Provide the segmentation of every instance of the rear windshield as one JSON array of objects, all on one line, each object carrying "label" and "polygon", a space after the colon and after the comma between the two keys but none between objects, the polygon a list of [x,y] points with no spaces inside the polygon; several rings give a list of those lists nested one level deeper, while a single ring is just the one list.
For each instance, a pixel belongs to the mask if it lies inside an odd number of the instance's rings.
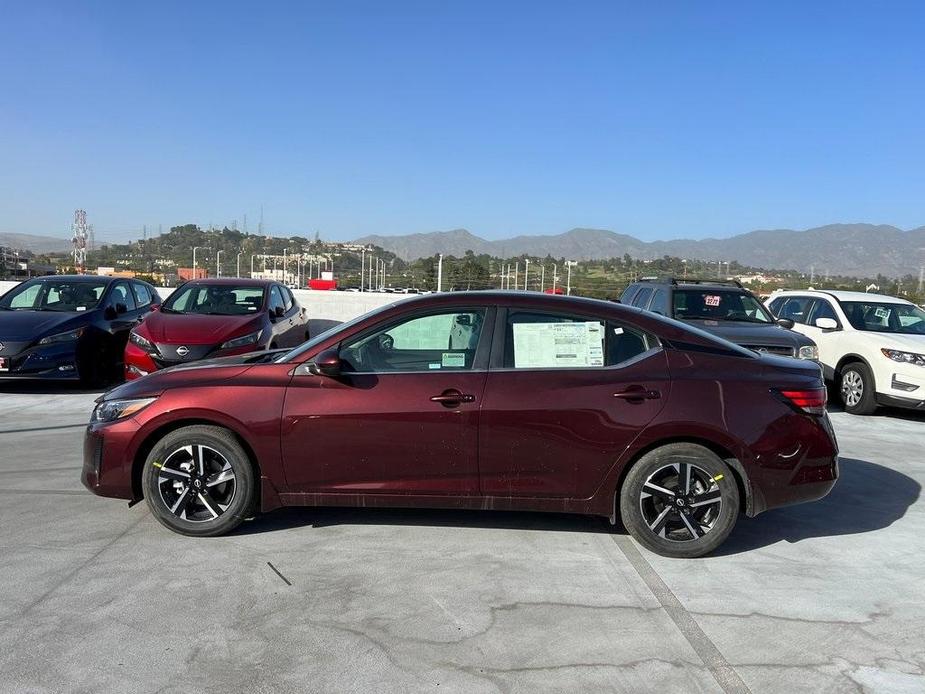
[{"label": "rear windshield", "polygon": [[168,297],[161,309],[167,313],[218,315],[245,315],[258,312],[264,304],[265,288],[258,286],[245,286],[196,284],[180,287]]}]

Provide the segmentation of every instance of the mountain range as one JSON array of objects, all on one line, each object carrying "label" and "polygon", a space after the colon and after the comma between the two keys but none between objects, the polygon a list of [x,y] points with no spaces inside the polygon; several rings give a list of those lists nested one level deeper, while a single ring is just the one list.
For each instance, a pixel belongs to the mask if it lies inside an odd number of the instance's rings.
[{"label": "mountain range", "polygon": [[0,246],[10,247],[14,249],[30,251],[34,253],[61,253],[70,251],[72,247],[70,240],[47,236],[0,232]]},{"label": "mountain range", "polygon": [[816,274],[824,274],[871,277],[880,274],[892,277],[916,274],[925,263],[925,226],[906,231],[887,225],[859,224],[834,224],[799,231],[790,229],[758,230],[726,238],[686,239],[646,242],[632,236],[602,229],[577,228],[557,235],[527,235],[490,241],[462,229],[449,231],[390,236],[372,235],[357,239],[356,243],[376,245],[406,260],[442,254],[461,256],[468,250],[500,257],[515,257],[524,255],[582,260],[595,260],[628,255],[640,259],[654,259],[667,255],[698,260],[731,261],[754,267],[808,272],[814,267]]}]

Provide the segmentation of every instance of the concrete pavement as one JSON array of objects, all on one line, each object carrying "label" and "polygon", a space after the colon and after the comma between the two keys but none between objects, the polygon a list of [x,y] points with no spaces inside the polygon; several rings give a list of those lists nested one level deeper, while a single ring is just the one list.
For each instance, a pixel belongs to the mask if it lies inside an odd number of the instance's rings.
[{"label": "concrete pavement", "polygon": [[350,509],[283,510],[252,521],[231,537],[196,540],[172,534],[155,522],[145,506],[92,497],[79,484],[82,429],[96,394],[4,386],[0,401],[0,691],[172,692],[437,691],[484,692],[581,691],[858,691],[919,692],[925,690],[925,552],[925,508],[919,494],[925,477],[925,416],[892,412],[869,418],[832,413],[842,450],[842,478],[831,495],[820,502],[743,518],[720,554],[699,560],[669,560],[652,555],[596,519],[562,515]]}]

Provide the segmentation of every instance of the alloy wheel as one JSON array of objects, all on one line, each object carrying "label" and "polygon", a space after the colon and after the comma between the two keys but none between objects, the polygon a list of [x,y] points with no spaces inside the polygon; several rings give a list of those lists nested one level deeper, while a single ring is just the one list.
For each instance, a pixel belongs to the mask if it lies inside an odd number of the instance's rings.
[{"label": "alloy wheel", "polygon": [[842,378],[841,391],[844,402],[849,407],[856,407],[862,398],[864,393],[864,384],[863,379],[857,371],[849,370],[844,373]]},{"label": "alloy wheel", "polygon": [[711,474],[696,465],[681,462],[670,464],[660,468],[647,478],[640,495],[640,507],[643,519],[653,533],[664,539],[677,542],[696,541],[711,531],[720,515],[723,501],[719,486]]},{"label": "alloy wheel", "polygon": [[231,505],[237,489],[237,480],[231,463],[216,449],[199,443],[179,447],[165,457],[162,463],[153,463],[157,470],[157,485],[161,499],[168,510],[182,520],[197,523],[213,521],[221,516]]}]

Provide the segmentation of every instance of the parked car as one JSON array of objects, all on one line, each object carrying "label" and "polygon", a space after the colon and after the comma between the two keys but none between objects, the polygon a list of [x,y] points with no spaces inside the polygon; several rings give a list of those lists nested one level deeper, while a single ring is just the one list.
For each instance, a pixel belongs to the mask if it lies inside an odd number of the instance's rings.
[{"label": "parked car", "polygon": [[86,385],[94,387],[121,376],[123,353],[130,330],[161,301],[153,285],[137,280],[97,276],[79,275],[75,276],[49,276],[28,280],[12,288],[0,298],[0,379],[21,378],[59,380],[79,380]]},{"label": "parked car", "polygon": [[291,351],[222,358],[166,370],[120,386],[99,399],[86,433],[82,481],[95,494],[137,501],[144,497],[156,518],[168,528],[187,535],[212,536],[228,532],[255,512],[296,505],[387,506],[552,511],[590,514],[619,519],[645,547],[667,556],[694,557],[714,550],[729,535],[741,510],[751,517],[768,509],[825,496],[837,479],[837,444],[825,410],[826,391],[818,364],[751,352],[693,327],[616,303],[536,293],[470,292],[408,298],[338,326]]},{"label": "parked car", "polygon": [[203,279],[187,282],[173,292],[158,310],[132,331],[125,349],[125,379],[132,380],[162,368],[208,358],[240,354],[261,350],[293,347],[309,339],[308,321],[305,309],[300,306],[289,289],[277,282],[245,279]]},{"label": "parked car", "polygon": [[819,347],[819,356],[826,380],[836,386],[846,411],[853,414],[870,414],[882,405],[919,409],[925,409],[925,312],[910,302],[890,296],[858,292],[806,290],[776,291],[768,300],[768,306],[775,314],[794,322],[794,329],[813,339]]},{"label": "parked car", "polygon": [[792,330],[793,324],[789,321],[778,321],[762,304],[760,300],[737,281],[666,278],[662,279],[644,279],[628,286],[621,296],[621,302],[686,322],[751,350],[783,356],[814,360],[818,359],[818,352],[813,340]]}]

